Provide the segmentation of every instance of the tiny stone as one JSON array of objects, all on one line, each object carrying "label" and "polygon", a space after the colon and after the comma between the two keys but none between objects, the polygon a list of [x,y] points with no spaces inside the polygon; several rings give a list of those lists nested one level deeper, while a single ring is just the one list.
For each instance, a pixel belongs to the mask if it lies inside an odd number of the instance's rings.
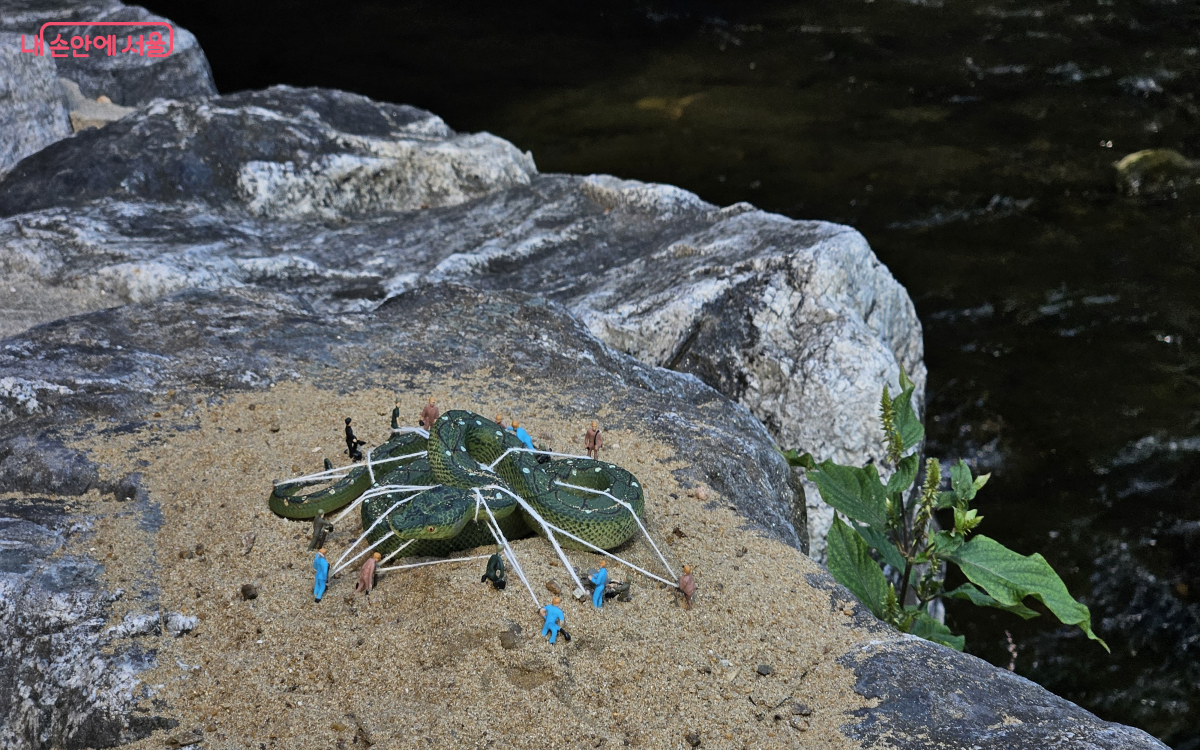
[{"label": "tiny stone", "polygon": [[557,582],[553,580],[548,580],[545,584],[546,589],[552,593],[556,595],[561,595],[562,593],[561,589]]},{"label": "tiny stone", "polygon": [[747,547],[743,546],[737,553],[736,556],[740,558],[746,555],[748,551]]},{"label": "tiny stone", "polygon": [[252,600],[257,598],[258,594],[257,588],[252,584],[243,584],[240,589],[243,600]]},{"label": "tiny stone", "polygon": [[793,704],[791,709],[792,713],[803,716],[807,716],[811,715],[812,711],[807,705],[800,703]]},{"label": "tiny stone", "polygon": [[685,739],[692,748],[700,746],[702,740],[698,732],[690,732],[685,734]]},{"label": "tiny stone", "polygon": [[178,554],[179,559],[192,559],[195,557],[195,553],[191,550],[180,550]]},{"label": "tiny stone", "polygon": [[770,665],[766,664],[759,664],[756,669],[756,672],[761,676],[767,676],[773,673],[773,669]]},{"label": "tiny stone", "polygon": [[281,429],[279,423],[272,423],[269,428],[270,432],[274,433],[278,433]]},{"label": "tiny stone", "polygon": [[792,718],[789,723],[796,730],[803,732],[807,731],[809,727],[809,723],[807,719],[802,719]]}]

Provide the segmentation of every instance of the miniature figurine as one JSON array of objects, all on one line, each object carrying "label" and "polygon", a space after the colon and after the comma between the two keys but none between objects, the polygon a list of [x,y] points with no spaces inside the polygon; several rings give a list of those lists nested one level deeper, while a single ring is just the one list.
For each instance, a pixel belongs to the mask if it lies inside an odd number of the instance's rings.
[{"label": "miniature figurine", "polygon": [[554,596],[550,605],[545,605],[539,610],[539,614],[545,617],[545,622],[541,635],[545,636],[549,633],[549,643],[554,644],[559,631],[565,624],[565,615],[558,605],[561,603],[561,597]]},{"label": "miniature figurine", "polygon": [[599,460],[599,451],[603,443],[601,432],[598,427],[598,422],[592,421],[590,428],[586,431],[585,438],[585,447],[587,455],[591,458]]},{"label": "miniature figurine", "polygon": [[690,610],[692,597],[695,591],[695,585],[690,566],[685,565],[683,568],[683,574],[680,578],[678,583],[679,591],[684,595],[684,610]]},{"label": "miniature figurine", "polygon": [[324,460],[324,467],[325,471],[330,471],[333,469],[333,465],[330,459],[326,457]]},{"label": "miniature figurine", "polygon": [[313,524],[312,539],[308,548],[310,550],[323,548],[327,535],[332,532],[334,528],[333,524],[324,518],[324,513],[322,512],[313,518]]},{"label": "miniature figurine", "polygon": [[361,461],[363,457],[362,453],[358,447],[367,443],[357,438],[351,426],[351,417],[345,418],[345,438],[347,446],[347,452],[350,457],[351,461]]},{"label": "miniature figurine", "polygon": [[391,429],[395,430],[399,429],[400,403],[397,399],[391,414]]},{"label": "miniature figurine", "polygon": [[501,429],[508,429],[503,420],[503,416],[498,414],[495,417],[494,421],[498,424]]},{"label": "miniature figurine", "polygon": [[593,593],[593,603],[595,608],[602,608],[605,590],[608,577],[608,572],[606,566],[603,566],[592,576],[589,579],[596,587]]},{"label": "miniature figurine", "polygon": [[323,597],[326,587],[329,569],[329,564],[325,556],[326,548],[319,548],[313,562],[313,567],[315,571],[315,579],[313,593],[315,602],[319,603]]},{"label": "miniature figurine", "polygon": [[481,582],[490,581],[495,589],[502,590],[506,588],[507,580],[502,555],[498,552],[489,557],[485,573],[481,578]]},{"label": "miniature figurine", "polygon": [[367,603],[369,607],[369,596],[374,585],[375,572],[377,563],[382,557],[381,553],[376,552],[362,564],[359,574],[359,579],[356,585],[355,592],[363,592],[367,599]]},{"label": "miniature figurine", "polygon": [[430,397],[427,404],[422,411],[418,423],[422,427],[427,429],[431,428],[433,424],[440,416],[440,410],[436,407],[434,398]]},{"label": "miniature figurine", "polygon": [[515,432],[516,436],[525,446],[531,450],[536,449],[529,435],[524,429],[519,426],[518,420],[513,419],[511,429]]}]

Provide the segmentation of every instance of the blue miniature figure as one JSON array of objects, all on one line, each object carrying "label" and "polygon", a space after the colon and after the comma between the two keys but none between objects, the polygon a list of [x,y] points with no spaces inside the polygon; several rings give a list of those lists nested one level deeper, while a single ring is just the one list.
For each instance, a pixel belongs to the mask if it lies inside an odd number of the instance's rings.
[{"label": "blue miniature figure", "polygon": [[554,644],[560,628],[565,624],[565,616],[562,610],[558,606],[561,602],[561,598],[556,596],[552,600],[552,604],[543,606],[539,611],[545,618],[545,622],[541,635],[546,636],[549,632],[549,643]]},{"label": "blue miniature figure", "polygon": [[602,608],[608,573],[606,567],[602,566],[597,573],[590,577],[590,581],[595,584],[595,589],[593,593],[593,602],[595,608]]},{"label": "blue miniature figure", "polygon": [[325,591],[328,577],[329,568],[329,564],[324,555],[326,548],[319,548],[313,562],[313,567],[315,571],[315,579],[313,593],[315,602],[320,602]]},{"label": "blue miniature figure", "polygon": [[523,428],[519,427],[519,422],[514,419],[512,423],[512,429],[515,433],[516,437],[530,450],[534,450],[535,448],[530,436]]}]

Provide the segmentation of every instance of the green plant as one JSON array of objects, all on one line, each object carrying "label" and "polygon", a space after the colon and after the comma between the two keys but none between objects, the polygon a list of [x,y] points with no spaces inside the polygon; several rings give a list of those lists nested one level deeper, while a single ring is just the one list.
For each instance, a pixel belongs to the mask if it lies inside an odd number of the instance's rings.
[{"label": "green plant", "polygon": [[[929,614],[930,604],[944,597],[1005,610],[1027,619],[1039,614],[1022,603],[1028,595],[1042,602],[1062,623],[1079,626],[1088,637],[1109,648],[1092,630],[1089,608],[1072,598],[1062,580],[1039,553],[1024,557],[986,536],[972,533],[983,519],[970,505],[990,475],[973,476],[967,464],[961,460],[949,470],[949,490],[942,490],[942,470],[937,458],[928,458],[919,494],[910,492],[919,474],[918,448],[925,432],[911,404],[914,387],[904,372],[900,374],[901,394],[893,399],[885,385],[881,401],[881,420],[885,437],[888,463],[895,469],[885,484],[872,464],[860,468],[838,465],[829,460],[817,464],[809,453],[784,452],[790,464],[803,467],[808,478],[816,484],[823,500],[850,521],[846,523],[836,514],[827,537],[829,572],[881,619],[905,632],[961,650],[965,641]],[[948,563],[957,564],[969,582],[946,592],[941,568]],[[937,510],[953,510],[953,528],[934,532],[932,518]],[[880,567],[885,564],[898,574],[899,593]]]}]

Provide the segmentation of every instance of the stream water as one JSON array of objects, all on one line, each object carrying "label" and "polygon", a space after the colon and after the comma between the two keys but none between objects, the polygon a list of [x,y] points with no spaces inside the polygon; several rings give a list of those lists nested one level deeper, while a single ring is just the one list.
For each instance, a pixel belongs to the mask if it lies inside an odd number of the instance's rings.
[{"label": "stream water", "polygon": [[929,452],[945,458],[963,457],[993,478],[978,500],[984,532],[1023,553],[1041,552],[1087,605],[1112,655],[1046,616],[1026,622],[1004,613],[951,603],[947,623],[967,636],[967,651],[1004,667],[1013,641],[1016,671],[1108,719],[1142,727],[1178,750],[1200,748],[1200,256],[1195,208],[1200,191],[1184,184],[1153,198],[1118,192],[1113,162],[1141,148],[1169,148],[1200,157],[1200,104],[1192,100],[1200,69],[1200,4],[1167,0],[818,0],[792,4],[634,3],[568,4],[206,2],[152,0],[144,4],[195,32],[208,54],[221,92],[285,83],[336,87],[432,109],[458,130],[489,130],[533,152],[541,171],[598,172],[680,185],[719,205],[744,200],[788,216],[839,221],[858,228],[912,296],[926,329]]}]

